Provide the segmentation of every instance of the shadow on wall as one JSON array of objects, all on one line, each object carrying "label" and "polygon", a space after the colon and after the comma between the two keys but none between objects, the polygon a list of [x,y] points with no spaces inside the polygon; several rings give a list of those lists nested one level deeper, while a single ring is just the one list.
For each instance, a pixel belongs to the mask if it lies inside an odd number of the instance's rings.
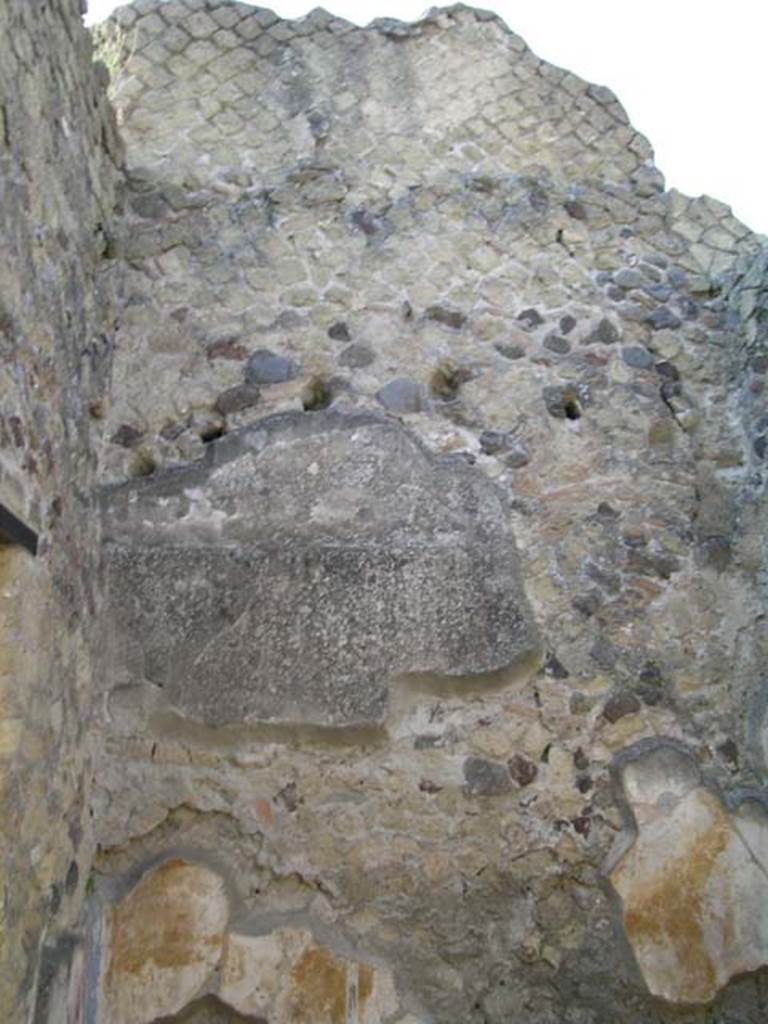
[{"label": "shadow on wall", "polygon": [[267,1024],[263,1017],[245,1016],[229,1008],[214,996],[210,996],[196,1001],[176,1016],[157,1018],[153,1024]]}]

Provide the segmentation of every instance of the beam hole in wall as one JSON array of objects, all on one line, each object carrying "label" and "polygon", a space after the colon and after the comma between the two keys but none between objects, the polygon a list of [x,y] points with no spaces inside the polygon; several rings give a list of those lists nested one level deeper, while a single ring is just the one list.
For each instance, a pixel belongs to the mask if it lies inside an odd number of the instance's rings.
[{"label": "beam hole in wall", "polygon": [[566,418],[570,420],[578,420],[581,416],[581,410],[578,402],[572,395],[566,395],[563,402],[563,410]]}]

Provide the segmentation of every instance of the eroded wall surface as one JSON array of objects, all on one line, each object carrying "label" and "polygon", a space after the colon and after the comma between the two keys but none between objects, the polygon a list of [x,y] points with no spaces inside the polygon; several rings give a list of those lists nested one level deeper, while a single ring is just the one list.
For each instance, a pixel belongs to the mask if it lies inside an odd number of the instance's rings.
[{"label": "eroded wall surface", "polygon": [[91,762],[86,736],[91,716],[90,639],[97,600],[97,518],[92,515],[94,471],[91,425],[108,386],[113,324],[111,290],[103,274],[105,239],[112,221],[119,148],[102,78],[93,68],[90,37],[81,24],[79,0],[9,0],[0,5],[0,502],[39,535],[38,557],[15,545],[0,547],[0,1018],[10,1022],[45,1019],[46,1006],[75,1000],[83,965],[81,909],[93,851],[89,809]]},{"label": "eroded wall surface", "polygon": [[[670,192],[613,93],[539,61],[495,16],[458,6],[410,26],[386,19],[362,30],[318,10],[297,23],[226,0],[141,0],[117,13],[97,37],[126,154],[117,215],[101,151],[114,143],[98,108],[68,161],[22,160],[32,137],[10,148],[18,175],[53,164],[61,209],[81,203],[73,329],[43,284],[70,265],[20,211],[14,250],[44,261],[38,274],[15,270],[16,308],[32,310],[62,365],[48,407],[59,410],[64,535],[37,516],[48,558],[77,559],[94,597],[70,588],[51,613],[53,650],[69,651],[56,607],[79,613],[81,713],[51,728],[83,779],[83,848],[99,847],[87,887],[81,859],[61,928],[53,910],[18,913],[65,934],[39,957],[30,942],[14,968],[41,1024],[267,1021],[284,1024],[551,1024],[763,1022],[767,1011],[764,880],[767,876],[765,638],[766,260],[764,244],[719,203]],[[76,54],[60,53],[91,82],[74,4],[13,7],[14,27],[41,34],[68,21]],[[32,410],[20,348],[4,401]],[[37,828],[62,862],[71,856],[58,817]],[[28,671],[48,714],[51,689],[34,665]],[[56,63],[35,62],[24,82],[55,75]],[[75,348],[99,323],[104,349]],[[85,119],[82,82],[65,93]],[[32,860],[18,843],[13,878]],[[42,512],[54,492],[39,471]]]}]

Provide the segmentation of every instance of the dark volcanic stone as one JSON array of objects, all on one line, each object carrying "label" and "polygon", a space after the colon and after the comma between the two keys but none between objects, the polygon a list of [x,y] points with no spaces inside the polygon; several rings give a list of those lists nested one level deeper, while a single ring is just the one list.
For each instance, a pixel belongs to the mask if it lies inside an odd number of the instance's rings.
[{"label": "dark volcanic stone", "polygon": [[219,340],[210,344],[206,350],[206,355],[209,360],[219,359],[237,361],[244,361],[248,354],[247,349],[234,338],[228,338]]},{"label": "dark volcanic stone", "polygon": [[441,324],[457,330],[464,326],[467,320],[466,315],[458,310],[454,310],[438,305],[434,305],[427,308],[425,315],[429,319]]},{"label": "dark volcanic stone", "polygon": [[518,314],[517,319],[524,328],[531,329],[544,323],[544,319],[536,309],[529,308],[522,311]]},{"label": "dark volcanic stone", "polygon": [[639,673],[639,680],[636,689],[644,703],[650,706],[655,706],[660,703],[664,694],[664,687],[663,678],[659,667],[654,661],[647,661]]},{"label": "dark volcanic stone", "polygon": [[567,354],[572,349],[570,344],[565,338],[553,333],[544,338],[543,346],[549,350],[559,354]]},{"label": "dark volcanic stone", "polygon": [[122,424],[115,432],[110,439],[111,443],[128,448],[132,448],[139,444],[144,436],[144,432],[128,424]]},{"label": "dark volcanic stone", "polygon": [[260,396],[260,390],[257,386],[250,384],[241,384],[228,389],[221,393],[216,399],[215,408],[222,415],[233,414],[256,405]]},{"label": "dark volcanic stone", "polygon": [[566,200],[563,205],[568,215],[574,219],[583,221],[587,219],[587,211],[583,203],[578,200]]},{"label": "dark volcanic stone", "polygon": [[299,367],[293,360],[266,349],[259,349],[248,358],[245,368],[245,379],[247,384],[254,385],[269,385],[283,382],[293,379],[298,375]]},{"label": "dark volcanic stone", "polygon": [[558,679],[563,679],[568,678],[570,674],[553,652],[548,652],[543,666],[543,670],[546,675]]},{"label": "dark volcanic stone", "polygon": [[481,435],[479,439],[481,450],[486,454],[491,455],[496,454],[506,448],[508,441],[508,434],[505,432],[490,430],[486,430]]},{"label": "dark volcanic stone", "polygon": [[589,335],[586,340],[589,343],[613,344],[619,341],[620,335],[617,329],[610,320],[604,318],[599,321],[596,327]]},{"label": "dark volcanic stone", "polygon": [[530,784],[535,780],[538,773],[538,769],[537,765],[522,754],[516,753],[508,762],[508,769],[511,776],[519,786],[524,787]]},{"label": "dark volcanic stone", "polygon": [[628,366],[638,369],[650,369],[654,364],[654,357],[648,350],[640,346],[630,346],[622,348],[622,359]]},{"label": "dark volcanic stone", "polygon": [[605,719],[611,723],[614,723],[623,717],[630,714],[635,713],[640,710],[641,706],[640,700],[634,694],[625,692],[613,695],[607,700],[602,713]]},{"label": "dark volcanic stone", "polygon": [[660,361],[655,364],[655,370],[662,378],[668,381],[679,381],[680,378],[680,374],[676,366],[672,363],[668,361]]},{"label": "dark volcanic stone", "polygon": [[495,796],[510,792],[512,780],[509,770],[504,764],[477,757],[470,757],[465,760],[463,767],[465,782],[465,794],[473,796]]},{"label": "dark volcanic stone", "polygon": [[699,314],[699,305],[687,296],[677,296],[674,301],[673,304],[683,318],[690,321],[698,319]]},{"label": "dark volcanic stone", "polygon": [[661,306],[645,316],[645,322],[649,324],[654,330],[669,329],[678,329],[681,325],[681,321],[667,306]]},{"label": "dark volcanic stone", "polygon": [[351,216],[351,220],[354,226],[358,228],[365,236],[372,237],[384,227],[384,221],[378,216],[370,211],[361,208],[353,212]]},{"label": "dark volcanic stone", "polygon": [[661,284],[653,284],[644,288],[644,291],[650,296],[658,301],[663,303],[668,301],[672,295],[672,290],[669,286]]},{"label": "dark volcanic stone", "polygon": [[686,273],[678,268],[673,267],[668,270],[667,277],[668,281],[674,288],[678,289],[686,287],[688,280]]},{"label": "dark volcanic stone", "polygon": [[737,745],[733,739],[729,738],[717,747],[717,750],[726,761],[735,766],[739,765],[739,754]]},{"label": "dark volcanic stone", "polygon": [[333,340],[349,342],[351,337],[347,324],[342,320],[331,325],[328,329],[327,334]]},{"label": "dark volcanic stone", "polygon": [[559,324],[560,330],[563,335],[569,334],[575,327],[577,323],[577,319],[569,314],[565,314],[560,320]]},{"label": "dark volcanic stone", "polygon": [[671,575],[680,570],[681,566],[680,561],[674,556],[644,551],[635,549],[628,552],[626,566],[628,571],[651,577],[656,576],[663,579],[669,579]]},{"label": "dark volcanic stone", "polygon": [[499,354],[510,360],[516,360],[525,356],[527,350],[522,346],[517,344],[497,342],[494,347]]}]

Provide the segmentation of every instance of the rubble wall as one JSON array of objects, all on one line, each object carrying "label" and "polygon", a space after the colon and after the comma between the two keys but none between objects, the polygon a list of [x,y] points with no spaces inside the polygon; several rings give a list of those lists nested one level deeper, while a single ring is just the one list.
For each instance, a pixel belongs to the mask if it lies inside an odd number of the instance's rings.
[{"label": "rubble wall", "polygon": [[[319,10],[296,22],[229,0],[136,0],[95,33],[105,71],[93,70],[76,3],[12,4],[5,17],[4,112],[9,261],[1,300],[8,304],[1,501],[40,533],[39,557],[6,546],[3,624],[10,699],[26,698],[0,730],[16,837],[6,844],[7,1004],[37,1024],[195,1024],[266,1020],[273,1024],[551,1024],[763,1022],[766,1012],[768,821],[766,817],[765,243],[717,201],[667,191],[648,142],[633,129],[614,94],[541,61],[496,16],[458,6],[407,25],[385,18],[363,30]],[[47,112],[36,134],[12,130],[34,108]],[[107,73],[119,144],[103,99]]]},{"label": "rubble wall", "polygon": [[37,1020],[50,993],[78,987],[83,958],[81,910],[93,852],[89,798],[92,767],[87,736],[91,718],[92,677],[90,651],[94,613],[99,601],[97,523],[92,513],[94,477],[93,429],[110,381],[114,310],[104,249],[114,214],[119,146],[106,96],[106,78],[93,67],[91,39],[82,25],[79,0],[7,0],[0,9],[0,497],[0,503],[38,537],[37,556],[19,543],[1,546],[0,679],[0,1017],[11,1022]]}]

